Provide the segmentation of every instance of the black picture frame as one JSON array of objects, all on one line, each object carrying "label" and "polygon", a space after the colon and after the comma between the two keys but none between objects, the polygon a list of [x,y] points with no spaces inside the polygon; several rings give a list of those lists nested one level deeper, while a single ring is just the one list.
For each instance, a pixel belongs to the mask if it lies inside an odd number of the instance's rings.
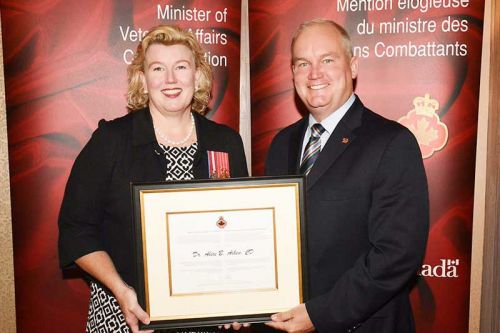
[{"label": "black picture frame", "polygon": [[[148,325],[140,323],[140,329],[165,329],[215,326],[234,322],[247,323],[257,323],[270,321],[270,316],[274,313],[286,310],[307,300],[308,296],[307,234],[305,207],[305,178],[301,176],[274,176],[272,177],[258,177],[217,180],[197,180],[155,183],[131,183],[134,216],[135,238],[135,251],[137,267],[137,283],[136,290],[139,304],[150,315],[151,321]],[[148,220],[144,205],[149,195],[155,194],[158,209],[168,212],[168,208],[163,208],[160,197],[164,196],[166,200],[187,194],[194,196],[196,192],[207,194],[206,200],[210,200],[210,194],[217,193],[230,198],[234,197],[234,192],[241,194],[247,192],[250,197],[258,191],[269,191],[269,197],[273,197],[273,191],[286,191],[291,193],[285,197],[294,197],[295,202],[280,202],[281,198],[272,199],[283,212],[283,216],[297,216],[295,221],[279,221],[279,215],[277,221],[278,226],[275,237],[277,252],[283,244],[288,244],[287,259],[278,257],[276,267],[276,276],[285,279],[286,274],[281,274],[280,269],[286,271],[287,268],[280,268],[280,261],[293,260],[288,258],[293,247],[289,245],[290,236],[283,233],[291,227],[286,223],[295,223],[296,231],[296,264],[298,276],[294,278],[292,285],[299,289],[296,304],[287,304],[287,308],[280,307],[274,308],[267,306],[266,297],[262,297],[262,308],[270,310],[263,311],[249,312],[239,308],[238,302],[234,302],[235,292],[219,292],[210,309],[217,308],[217,304],[225,297],[233,300],[230,311],[198,314],[184,313],[180,316],[151,316],[150,299],[151,295],[148,291],[148,284],[159,280],[148,273],[148,255],[153,256],[147,253],[146,240],[155,239],[164,236],[154,233],[146,234],[147,226],[153,219]],[[281,290],[277,282],[277,291],[270,292],[267,300],[273,300],[273,295],[286,294],[288,290]],[[260,292],[255,292],[255,299],[251,299],[258,305]],[[248,299],[248,295],[239,302],[244,305]],[[289,206],[295,212],[287,212],[285,206]],[[171,252],[165,254],[170,261]],[[280,283],[281,287],[289,283]],[[166,299],[171,296],[164,293]],[[214,206],[221,205],[217,201]],[[273,206],[272,202],[265,206]],[[156,284],[164,286],[162,282]]]}]

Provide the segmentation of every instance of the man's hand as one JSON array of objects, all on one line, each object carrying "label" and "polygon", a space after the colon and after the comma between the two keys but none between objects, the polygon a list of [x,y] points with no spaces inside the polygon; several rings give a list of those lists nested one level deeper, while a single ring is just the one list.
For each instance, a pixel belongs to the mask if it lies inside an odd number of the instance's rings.
[{"label": "man's hand", "polygon": [[139,331],[138,325],[140,321],[145,324],[149,324],[150,319],[147,313],[142,309],[138,303],[137,299],[137,295],[132,287],[126,285],[121,291],[121,292],[115,295],[117,300],[124,315],[126,322],[132,331],[134,333],[152,333],[154,330],[143,331]]},{"label": "man's hand", "polygon": [[277,330],[279,330],[291,333],[304,333],[313,332],[315,329],[313,324],[311,321],[304,304],[300,304],[300,305],[288,311],[275,314],[271,316],[272,321],[265,324]]}]

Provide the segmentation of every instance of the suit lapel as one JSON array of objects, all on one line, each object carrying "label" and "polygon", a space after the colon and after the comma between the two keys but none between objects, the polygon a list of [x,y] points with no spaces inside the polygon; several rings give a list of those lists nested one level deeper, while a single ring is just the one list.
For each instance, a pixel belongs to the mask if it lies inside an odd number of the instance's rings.
[{"label": "suit lapel", "polygon": [[353,104],[338,124],[325,145],[318,158],[307,177],[307,189],[310,189],[332,165],[347,148],[353,143],[356,138],[356,136],[353,131],[361,125],[362,112],[364,107],[357,96]]},{"label": "suit lapel", "polygon": [[300,160],[302,149],[302,144],[307,128],[308,122],[308,118],[306,115],[299,123],[294,133],[291,134],[290,140],[288,156],[288,174],[299,174],[300,164]]}]

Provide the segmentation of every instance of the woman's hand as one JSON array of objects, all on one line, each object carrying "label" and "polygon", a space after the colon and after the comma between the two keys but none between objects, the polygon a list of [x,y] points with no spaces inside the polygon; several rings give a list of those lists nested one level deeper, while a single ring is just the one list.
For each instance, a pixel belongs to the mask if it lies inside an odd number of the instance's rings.
[{"label": "woman's hand", "polygon": [[132,331],[134,333],[143,332],[147,332],[151,333],[154,330],[143,331],[139,331],[139,321],[145,324],[149,324],[150,320],[148,315],[140,306],[137,299],[137,295],[133,288],[125,284],[121,290],[115,294],[117,300],[124,315],[126,322]]},{"label": "woman's hand", "polygon": [[219,325],[218,328],[220,329],[224,328],[224,329],[228,330],[232,328],[232,329],[237,331],[241,329],[243,327],[250,327],[251,324],[249,323],[243,323],[243,324],[236,322],[234,322],[230,324]]},{"label": "woman's hand", "polygon": [[107,253],[103,251],[96,251],[78,258],[76,262],[82,269],[98,280],[112,292],[118,303],[124,315],[126,322],[131,329],[133,333],[144,332],[153,332],[152,330],[144,331],[139,331],[138,325],[140,321],[145,324],[149,324],[150,320],[148,314],[142,309],[138,303],[137,296],[133,288],[127,285],[121,278],[117,272],[111,259]]}]

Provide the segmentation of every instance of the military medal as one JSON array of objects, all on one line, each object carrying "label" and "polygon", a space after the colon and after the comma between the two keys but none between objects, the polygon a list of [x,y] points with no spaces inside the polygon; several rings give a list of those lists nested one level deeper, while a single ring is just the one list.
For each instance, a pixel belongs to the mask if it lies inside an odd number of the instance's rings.
[{"label": "military medal", "polygon": [[209,175],[211,179],[225,179],[230,178],[229,159],[228,153],[226,152],[212,151],[208,151]]}]

